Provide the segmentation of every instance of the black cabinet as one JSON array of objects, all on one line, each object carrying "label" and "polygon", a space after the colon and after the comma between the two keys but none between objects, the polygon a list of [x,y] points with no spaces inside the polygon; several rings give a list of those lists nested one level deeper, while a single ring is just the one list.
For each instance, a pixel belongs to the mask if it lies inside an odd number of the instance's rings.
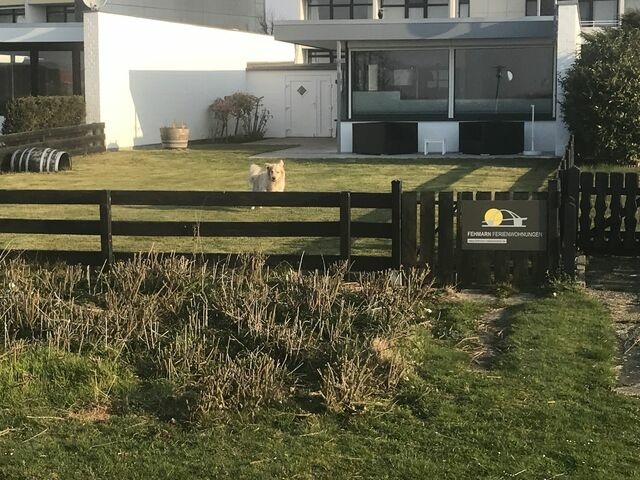
[{"label": "black cabinet", "polygon": [[354,123],[352,132],[353,138],[353,153],[378,155],[379,154],[409,154],[418,152],[418,127],[416,122],[374,122],[372,123]]},{"label": "black cabinet", "polygon": [[524,122],[520,121],[505,121],[501,122],[493,121],[480,121],[476,122],[459,122],[459,149],[461,153],[472,154],[490,154],[497,155],[518,154],[523,152],[524,148]]}]

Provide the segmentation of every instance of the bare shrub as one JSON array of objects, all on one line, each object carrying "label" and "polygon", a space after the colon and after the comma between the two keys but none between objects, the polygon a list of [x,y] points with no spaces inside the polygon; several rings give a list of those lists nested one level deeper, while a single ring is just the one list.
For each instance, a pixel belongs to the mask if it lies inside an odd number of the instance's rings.
[{"label": "bare shrub", "polygon": [[129,262],[117,263],[108,271],[77,266],[29,264],[23,261],[0,261],[0,353],[13,351],[20,355],[17,345],[33,344],[68,353],[107,359],[135,372],[143,384],[167,385],[154,395],[174,395],[183,399],[188,411],[203,414],[221,409],[252,409],[321,391],[327,408],[352,411],[393,396],[394,389],[409,368],[400,353],[403,340],[412,333],[414,325],[422,322],[436,294],[425,271],[413,270],[401,272],[401,278],[384,272],[359,276],[355,281],[347,281],[347,264],[336,265],[325,272],[303,272],[293,268],[267,268],[264,257],[250,256],[209,265],[182,257],[152,254],[139,256]]}]

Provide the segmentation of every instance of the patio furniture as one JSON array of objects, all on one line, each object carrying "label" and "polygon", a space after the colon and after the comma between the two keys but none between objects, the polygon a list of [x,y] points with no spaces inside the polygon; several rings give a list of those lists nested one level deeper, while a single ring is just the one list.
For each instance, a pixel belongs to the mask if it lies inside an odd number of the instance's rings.
[{"label": "patio furniture", "polygon": [[441,144],[441,147],[442,155],[446,155],[446,139],[443,138],[438,140],[432,139],[425,139],[424,144],[424,155],[427,155],[429,152],[429,145],[432,144]]},{"label": "patio furniture", "polygon": [[372,122],[368,123],[353,123],[353,145],[352,149],[353,153],[377,155],[386,154],[386,155],[397,154],[409,154],[418,152],[418,129],[417,122]]},{"label": "patio furniture", "polygon": [[489,154],[496,155],[519,154],[523,152],[524,148],[524,121],[475,121],[473,122],[459,122],[459,132],[460,152],[468,154]]}]

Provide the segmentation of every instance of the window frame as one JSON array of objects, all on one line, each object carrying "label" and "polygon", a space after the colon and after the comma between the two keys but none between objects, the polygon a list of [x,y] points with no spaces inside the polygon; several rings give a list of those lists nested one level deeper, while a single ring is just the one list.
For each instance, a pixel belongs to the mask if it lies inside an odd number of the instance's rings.
[{"label": "window frame", "polygon": [[[46,23],[70,23],[75,21],[75,5],[46,5],[45,10],[45,19]],[[50,18],[53,14],[58,15],[62,14],[64,17],[64,21],[52,21]]]},{"label": "window frame", "polygon": [[25,17],[25,8],[17,7],[10,7],[8,8],[0,8],[0,16],[11,16],[12,20],[11,22],[5,22],[8,23],[14,23],[12,24],[18,23],[17,20],[20,16]]},{"label": "window frame", "polygon": [[450,0],[405,0],[403,4],[394,4],[388,5],[382,0],[381,7],[384,9],[397,9],[404,8],[404,19],[410,19],[410,11],[413,9],[423,8],[423,19],[432,18],[449,18],[449,14],[445,17],[437,17],[429,16],[429,8],[434,7],[445,7],[450,8]]},{"label": "window frame", "polygon": [[310,0],[307,0],[307,7],[306,9],[307,19],[311,19],[311,9],[319,7],[329,7],[329,20],[335,20],[334,15],[334,10],[336,7],[341,8],[349,7],[349,19],[354,20],[354,7],[370,7],[373,15],[373,0],[348,0],[348,2],[338,3],[339,0],[311,0],[315,3],[312,4]]},{"label": "window frame", "polygon": [[[444,115],[440,114],[354,114],[352,102],[353,84],[353,53],[365,51],[383,51],[406,50],[402,48],[362,48],[348,49],[348,62],[347,77],[344,92],[345,96],[344,100],[346,109],[343,116],[343,121],[435,121],[450,122],[491,120],[500,121],[530,121],[530,113],[492,113],[488,114],[476,113],[469,114],[461,113],[456,113],[455,108],[455,53],[457,49],[472,48],[493,49],[515,47],[510,45],[492,43],[473,47],[463,46],[453,46],[447,47],[450,53],[449,62],[450,75],[449,80],[449,100],[450,112]],[[552,114],[536,114],[536,121],[556,121],[558,113],[556,85],[554,81],[552,91]],[[531,47],[552,46],[553,58],[557,57],[557,47],[549,43],[526,43],[516,46],[522,48]],[[443,48],[434,46],[423,48],[412,47],[411,50],[439,50]],[[553,60],[553,79],[557,74],[557,65]]]},{"label": "window frame", "polygon": [[581,23],[586,24],[584,23],[595,25],[608,24],[612,22],[617,23],[619,22],[621,14],[620,9],[620,2],[618,1],[615,2],[616,6],[616,11],[615,18],[608,20],[594,20],[594,5],[601,1],[608,1],[606,0],[578,0],[579,13],[581,10],[581,6],[584,4],[588,5],[589,11],[589,18],[580,18]]}]

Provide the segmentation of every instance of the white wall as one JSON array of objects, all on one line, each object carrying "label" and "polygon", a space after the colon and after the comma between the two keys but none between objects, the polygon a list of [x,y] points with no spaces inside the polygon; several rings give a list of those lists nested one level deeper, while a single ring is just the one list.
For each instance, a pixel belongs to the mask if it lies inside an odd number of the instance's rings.
[{"label": "white wall", "polygon": [[88,121],[102,121],[106,123],[106,141],[108,148],[121,148],[160,143],[159,128],[174,121],[185,122],[189,125],[191,139],[207,139],[209,132],[207,108],[215,98],[247,90],[246,62],[294,61],[294,45],[277,42],[268,36],[94,12],[85,15],[85,72]]},{"label": "white wall", "polygon": [[578,5],[569,1],[565,2],[559,1],[557,9],[557,29],[558,33],[557,48],[557,62],[556,66],[557,72],[556,84],[557,94],[557,113],[556,128],[557,134],[555,151],[557,155],[562,155],[569,140],[570,134],[562,116],[559,104],[563,101],[564,95],[560,84],[560,80],[574,62],[581,44],[581,31]]},{"label": "white wall", "polygon": [[[287,112],[286,86],[287,78],[293,76],[308,79],[330,77],[335,82],[337,72],[329,70],[311,70],[297,69],[294,71],[288,70],[270,71],[252,70],[247,72],[247,90],[254,95],[259,96],[264,96],[265,107],[270,111],[273,116],[269,121],[266,136],[271,137],[287,137],[288,110]],[[334,118],[336,110],[335,105],[336,100],[335,95],[332,99]]]},{"label": "white wall", "polygon": [[[459,151],[459,141],[458,128],[459,122],[453,121],[446,122],[418,122],[418,142],[417,151],[422,152],[425,139],[434,140],[440,140],[445,139],[447,153],[454,153]],[[556,130],[557,126],[555,121],[540,121],[535,124],[535,149],[546,154],[554,154],[556,147]],[[341,127],[341,138],[342,152],[347,153],[352,152],[352,124],[358,122],[342,122]],[[525,122],[525,150],[529,150],[531,146],[531,122]],[[430,145],[430,152],[440,152],[440,145]]]}]

